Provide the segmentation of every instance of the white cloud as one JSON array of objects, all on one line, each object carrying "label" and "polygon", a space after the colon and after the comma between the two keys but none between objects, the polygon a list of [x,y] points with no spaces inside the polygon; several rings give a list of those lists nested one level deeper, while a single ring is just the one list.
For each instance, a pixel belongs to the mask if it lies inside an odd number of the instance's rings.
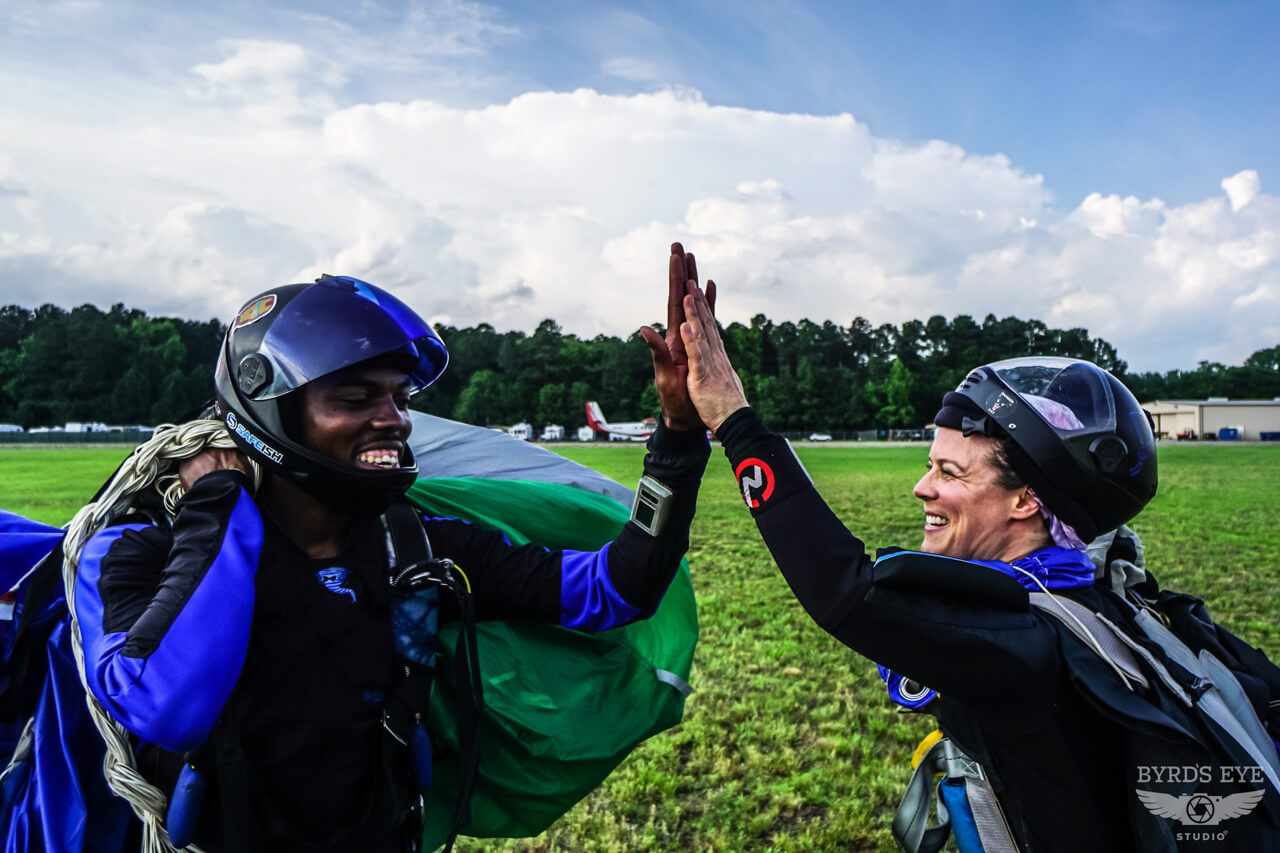
[{"label": "white cloud", "polygon": [[1250,203],[1260,192],[1261,188],[1258,173],[1253,170],[1244,170],[1221,181],[1221,186],[1227,194],[1233,211],[1238,211]]},{"label": "white cloud", "polygon": [[[1257,318],[1280,315],[1280,200],[1263,193],[1256,173],[1244,171],[1223,181],[1225,194],[1178,206],[1099,191],[1070,211],[1057,211],[1044,177],[1024,172],[1003,155],[976,155],[941,140],[914,144],[879,137],[851,116],[783,114],[714,105],[685,89],[617,97],[590,90],[532,93],[472,110],[423,99],[339,105],[341,83],[351,72],[298,42],[229,41],[164,95],[168,108],[120,94],[118,119],[103,123],[53,109],[0,119],[0,207],[0,273],[5,273],[7,303],[123,301],[150,311],[224,317],[254,290],[324,272],[360,275],[389,287],[435,318],[528,330],[548,316],[577,334],[627,333],[664,315],[666,246],[679,239],[698,255],[700,272],[722,284],[722,317],[745,321],[758,312],[782,319],[893,322],[936,314],[1016,314],[1105,336],[1138,370],[1184,367],[1206,357],[1237,363],[1255,349],[1275,344],[1274,329]],[[473,44],[441,37],[441,50]]]},{"label": "white cloud", "polygon": [[626,80],[642,82],[654,82],[663,79],[663,67],[656,62],[632,57],[618,57],[604,61],[600,69],[606,74]]}]

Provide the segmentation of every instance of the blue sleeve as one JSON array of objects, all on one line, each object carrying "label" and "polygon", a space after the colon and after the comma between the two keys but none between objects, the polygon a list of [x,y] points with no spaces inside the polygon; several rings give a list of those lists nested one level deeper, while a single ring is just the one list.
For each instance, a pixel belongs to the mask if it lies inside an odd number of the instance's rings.
[{"label": "blue sleeve", "polygon": [[228,471],[211,473],[196,483],[183,501],[171,535],[146,525],[123,525],[102,530],[89,541],[81,555],[75,595],[89,689],[108,712],[131,732],[168,750],[186,751],[200,744],[212,729],[238,677],[246,653],[254,603],[254,580],[263,542],[263,523],[240,474]]},{"label": "blue sleeve", "polygon": [[582,630],[597,631],[606,630],[633,622],[642,615],[640,608],[625,600],[613,585],[609,569],[609,554],[613,542],[596,552],[561,551],[561,583],[560,624],[565,627]]},{"label": "blue sleeve", "polygon": [[[514,546],[498,532],[454,519],[427,519],[429,536],[439,555],[454,559],[469,572],[477,618],[552,622],[569,628],[592,631],[609,630],[649,616],[656,610],[688,547],[689,528],[696,508],[697,489],[710,451],[704,431],[677,433],[660,426],[651,440],[644,471],[673,489],[674,505],[662,532],[653,537],[629,521],[617,537],[598,551],[550,551],[538,545]],[[446,620],[455,614],[447,598],[442,601],[442,612]]]}]

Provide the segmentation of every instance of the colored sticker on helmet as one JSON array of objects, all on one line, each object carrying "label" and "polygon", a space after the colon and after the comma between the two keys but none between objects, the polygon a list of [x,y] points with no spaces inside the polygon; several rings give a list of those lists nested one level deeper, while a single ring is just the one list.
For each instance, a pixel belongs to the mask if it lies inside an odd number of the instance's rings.
[{"label": "colored sticker on helmet", "polygon": [[739,481],[744,501],[750,508],[757,508],[767,501],[773,494],[775,485],[775,477],[774,473],[768,464],[757,458],[749,458],[742,461],[735,470],[735,475]]},{"label": "colored sticker on helmet", "polygon": [[269,294],[256,300],[241,311],[234,323],[234,328],[239,328],[255,322],[270,313],[276,305],[276,294]]}]

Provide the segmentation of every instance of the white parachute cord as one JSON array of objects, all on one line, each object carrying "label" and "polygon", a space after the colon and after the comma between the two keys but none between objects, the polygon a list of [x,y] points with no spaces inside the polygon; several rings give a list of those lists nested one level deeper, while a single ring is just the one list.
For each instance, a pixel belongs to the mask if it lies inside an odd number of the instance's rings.
[{"label": "white parachute cord", "polygon": [[[203,419],[177,425],[160,425],[151,439],[134,450],[98,499],[82,508],[68,525],[64,547],[63,575],[73,653],[91,717],[106,746],[102,771],[111,791],[126,800],[143,824],[142,853],[176,853],[163,824],[168,802],[165,794],[146,780],[137,769],[128,731],[105,711],[89,689],[86,676],[82,637],[74,604],[80,554],[93,535],[128,512],[136,496],[153,487],[163,496],[166,509],[173,515],[183,491],[177,480],[178,464],[209,448],[237,449],[222,421]],[[255,490],[261,481],[261,469],[249,459]],[[193,845],[182,849],[199,853],[199,848]]]},{"label": "white parachute cord", "polygon": [[2,785],[9,775],[13,772],[17,765],[28,758],[32,752],[34,740],[33,730],[35,718],[33,715],[26,723],[7,765],[0,775],[0,785]]}]

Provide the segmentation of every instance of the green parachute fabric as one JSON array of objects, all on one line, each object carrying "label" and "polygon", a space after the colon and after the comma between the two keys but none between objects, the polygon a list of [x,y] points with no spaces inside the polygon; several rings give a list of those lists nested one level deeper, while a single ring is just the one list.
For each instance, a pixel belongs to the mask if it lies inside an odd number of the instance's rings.
[{"label": "green parachute fabric", "polygon": [[[537,623],[482,622],[477,625],[485,709],[481,732],[479,776],[473,793],[470,821],[459,834],[478,837],[525,837],[537,835],[598,786],[639,742],[680,722],[698,630],[695,600],[687,564],[683,562],[654,616],[612,631],[593,634]],[[513,543],[535,542],[551,549],[594,550],[616,537],[630,514],[617,501],[569,486],[533,481],[453,478],[419,480],[407,495],[418,508],[435,515],[460,518],[504,532]],[[458,628],[443,624],[427,727],[452,748],[433,763],[434,782],[426,797],[424,847],[434,851],[446,840],[455,806],[457,774],[452,653]]]}]

